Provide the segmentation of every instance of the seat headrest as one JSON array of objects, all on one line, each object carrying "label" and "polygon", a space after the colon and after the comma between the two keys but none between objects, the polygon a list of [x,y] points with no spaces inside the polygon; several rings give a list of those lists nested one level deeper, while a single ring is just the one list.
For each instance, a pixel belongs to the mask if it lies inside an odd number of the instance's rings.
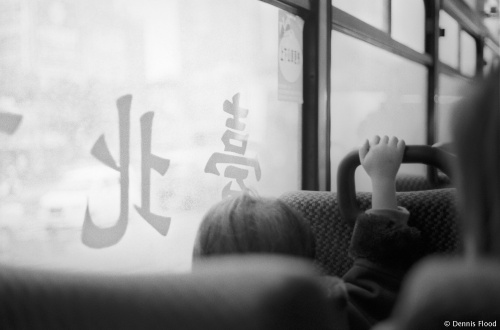
[{"label": "seat headrest", "polygon": [[477,260],[473,262],[467,262],[462,259],[453,260],[441,258],[432,258],[416,266],[409,275],[403,287],[399,301],[395,308],[392,316],[388,321],[376,328],[378,330],[400,329],[404,330],[457,328],[479,328],[496,327],[500,325],[500,263],[496,260]]},{"label": "seat headrest", "polygon": [[293,259],[277,257],[236,257],[210,260],[197,267],[196,271],[191,274],[163,275],[117,275],[77,274],[9,267],[5,265],[0,266],[0,329],[50,329],[54,328],[69,329],[237,329],[332,329],[331,313],[325,302],[326,298],[318,283],[316,274],[309,263]]}]

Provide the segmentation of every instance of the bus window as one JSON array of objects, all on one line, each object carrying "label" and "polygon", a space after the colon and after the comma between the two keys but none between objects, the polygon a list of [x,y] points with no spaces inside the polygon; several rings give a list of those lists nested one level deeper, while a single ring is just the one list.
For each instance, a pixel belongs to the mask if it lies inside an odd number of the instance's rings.
[{"label": "bus window", "polygon": [[441,142],[448,142],[452,141],[452,122],[454,113],[454,109],[456,109],[458,104],[463,97],[469,83],[462,79],[444,74],[439,74],[439,96],[437,101],[436,122],[437,124],[436,141]]},{"label": "bus window", "polygon": [[89,269],[146,272],[159,269],[171,272],[189,270],[194,237],[201,217],[212,204],[243,189],[251,189],[262,196],[277,196],[286,191],[301,189],[302,60],[302,19],[260,1],[234,0],[108,1],[90,0],[82,2],[27,1],[2,3],[1,15],[18,18],[0,22],[0,32],[10,37],[9,47],[0,47],[0,114],[7,113],[23,117],[18,128],[0,136],[0,261],[13,264],[83,270]]},{"label": "bus window", "polygon": [[[336,173],[339,162],[349,152],[360,145],[367,138],[377,135],[396,136],[405,140],[407,144],[425,144],[426,89],[427,69],[423,66],[336,31],[332,31],[331,92],[331,172]],[[364,177],[356,180],[360,184],[359,189],[366,191],[370,189],[368,178]],[[421,168],[409,167],[401,171],[419,174],[423,173]],[[332,190],[336,190],[336,176],[332,175]]]},{"label": "bus window", "polygon": [[483,74],[487,74],[491,72],[492,69],[496,66],[498,66],[498,57],[496,57],[494,52],[490,47],[486,46],[484,48],[484,59]]},{"label": "bus window", "polygon": [[459,69],[459,24],[447,13],[443,9],[440,12],[440,20],[439,25],[441,29],[444,29],[444,36],[441,36],[439,40],[439,59],[444,63],[454,68]]},{"label": "bus window", "polygon": [[498,0],[485,0],[483,9],[484,11],[484,18],[483,20],[484,24],[489,31],[492,37],[496,37],[497,43],[498,44],[499,37],[500,31],[499,9],[500,4]]},{"label": "bus window", "polygon": [[460,70],[462,74],[472,77],[476,74],[476,65],[477,51],[476,42],[472,36],[468,33],[462,30],[460,33]]},{"label": "bus window", "polygon": [[467,5],[473,10],[476,10],[477,2],[477,0],[464,0]]},{"label": "bus window", "polygon": [[332,0],[332,5],[379,29],[388,32],[389,0]]},{"label": "bus window", "polygon": [[391,5],[392,6],[391,13],[391,34],[392,38],[422,53],[425,53],[425,11],[424,2],[421,0],[392,0]]}]

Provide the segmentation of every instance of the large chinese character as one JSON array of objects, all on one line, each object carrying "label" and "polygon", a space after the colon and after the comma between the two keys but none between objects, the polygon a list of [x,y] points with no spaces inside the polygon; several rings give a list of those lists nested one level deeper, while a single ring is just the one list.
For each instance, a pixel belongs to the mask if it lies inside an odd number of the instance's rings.
[{"label": "large chinese character", "polygon": [[170,218],[161,216],[154,214],[150,211],[150,196],[151,174],[151,169],[153,169],[163,176],[168,170],[170,162],[168,159],[163,159],[155,155],[151,154],[151,146],[152,124],[154,113],[148,112],[141,117],[141,138],[142,142],[141,153],[141,178],[142,184],[141,207],[134,206],[139,214],[162,235],[166,235],[168,231],[170,223]]},{"label": "large chinese character", "polygon": [[246,125],[241,121],[242,118],[246,118],[248,115],[248,109],[241,108],[239,104],[240,97],[239,92],[233,96],[233,103],[227,100],[223,103],[223,110],[234,117],[226,120],[226,127],[236,130],[243,131]]},{"label": "large chinese character", "polygon": [[[128,222],[129,189],[130,137],[130,112],[132,96],[127,95],[117,99],[119,122],[120,154],[120,162],[118,166],[110,153],[103,134],[101,135],[92,148],[91,154],[110,168],[120,172],[120,215],[115,225],[108,228],[101,228],[95,225],[91,218],[88,204],[82,231],[82,240],[85,245],[95,248],[109,247],[115,244],[124,236]],[[150,173],[152,169],[164,176],[169,166],[169,160],[161,158],[151,153],[152,124],[154,115],[151,111],[141,116],[141,207],[134,206],[139,214],[162,235],[167,235],[170,223],[170,218],[153,214],[150,210],[150,188],[151,184]]]},{"label": "large chinese character", "polygon": [[[216,164],[233,164],[245,166],[254,169],[257,180],[260,180],[261,176],[261,172],[260,165],[257,159],[250,158],[241,156],[226,154],[217,152],[212,154],[207,163],[205,169],[205,173],[209,173],[217,175],[221,175],[217,168]],[[238,175],[232,174],[232,179],[237,177],[243,179],[242,175]],[[227,175],[228,169],[232,166],[228,166],[225,172],[225,176],[228,177]],[[249,172],[247,170],[245,177]]]},{"label": "large chinese character", "polygon": [[118,242],[124,235],[127,227],[128,219],[129,187],[129,169],[130,157],[129,153],[130,145],[130,112],[132,96],[127,95],[117,99],[118,116],[119,120],[120,162],[118,166],[110,153],[105,140],[104,135],[101,135],[94,145],[91,151],[92,155],[109,167],[120,172],[120,212],[118,220],[114,226],[106,228],[101,228],[95,225],[90,215],[88,203],[82,230],[82,242],[86,245],[93,248],[100,248],[112,246]]},{"label": "large chinese character", "polygon": [[[12,135],[15,133],[19,126],[22,120],[23,116],[16,114],[8,113],[4,112],[0,112],[0,132],[2,132],[8,135]],[[12,184],[7,183],[8,187],[12,187]],[[0,159],[0,169],[2,164],[2,159]],[[10,172],[6,175],[9,176]],[[16,174],[15,172],[14,175]]]},{"label": "large chinese character", "polygon": [[10,135],[14,134],[14,133],[17,129],[18,128],[23,117],[21,115],[3,112],[0,112],[0,132]]},{"label": "large chinese character", "polygon": [[[239,104],[240,94],[233,95],[233,102],[226,100],[223,105],[223,110],[233,117],[226,120],[226,125],[227,129],[221,139],[224,145],[224,151],[229,153],[222,153],[216,152],[211,155],[205,167],[205,173],[220,175],[217,164],[228,164],[224,172],[224,177],[234,179],[239,189],[232,189],[232,181],[225,185],[222,191],[222,197],[224,198],[236,195],[248,189],[244,182],[249,173],[249,169],[253,169],[257,180],[261,179],[261,171],[259,163],[257,159],[249,158],[244,156],[247,148],[249,134],[242,134],[234,131],[243,131],[247,125],[241,121],[248,116],[248,109],[241,108]],[[239,167],[232,165],[239,165]]]}]

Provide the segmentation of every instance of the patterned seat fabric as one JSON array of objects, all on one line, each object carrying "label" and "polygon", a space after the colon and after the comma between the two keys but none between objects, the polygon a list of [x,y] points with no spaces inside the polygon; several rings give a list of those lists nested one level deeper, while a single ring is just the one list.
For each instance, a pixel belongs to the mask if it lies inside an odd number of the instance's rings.
[{"label": "patterned seat fabric", "polygon": [[[316,238],[316,261],[327,274],[341,276],[345,274],[352,265],[353,260],[348,257],[348,249],[353,229],[342,221],[338,205],[336,192],[296,191],[283,194],[280,198],[301,213],[310,223]],[[459,230],[456,218],[455,201],[455,188],[406,192],[397,192],[398,204],[406,208],[410,213],[409,225],[419,228],[426,247],[425,254],[454,254],[460,250]],[[363,211],[371,207],[371,193],[357,193],[357,201]]]},{"label": "patterned seat fabric", "polygon": [[450,179],[446,175],[442,173],[438,173],[437,182],[432,184],[425,176],[413,175],[398,175],[396,179],[396,189],[398,192],[415,191],[439,189],[451,187]]}]

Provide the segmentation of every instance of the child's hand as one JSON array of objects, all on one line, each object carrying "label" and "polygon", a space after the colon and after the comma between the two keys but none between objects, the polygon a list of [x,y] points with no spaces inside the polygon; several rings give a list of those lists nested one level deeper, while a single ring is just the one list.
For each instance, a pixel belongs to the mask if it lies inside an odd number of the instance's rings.
[{"label": "child's hand", "polygon": [[375,136],[370,142],[366,140],[359,150],[360,161],[365,170],[372,180],[372,181],[387,180],[394,181],[402,160],[405,148],[405,144],[404,140],[399,140],[395,136],[390,139],[385,135],[382,139],[378,136]]}]

